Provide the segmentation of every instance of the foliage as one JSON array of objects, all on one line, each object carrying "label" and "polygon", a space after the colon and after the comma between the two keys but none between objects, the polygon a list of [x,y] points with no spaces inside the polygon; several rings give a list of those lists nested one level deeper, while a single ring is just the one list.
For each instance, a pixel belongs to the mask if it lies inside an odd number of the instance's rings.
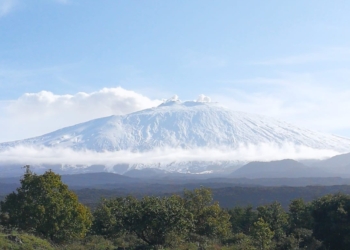
[{"label": "foliage", "polygon": [[263,206],[259,206],[257,209],[259,218],[262,218],[263,221],[269,225],[269,227],[274,234],[274,238],[278,241],[283,238],[284,238],[289,225],[288,222],[288,215],[283,209],[280,203],[276,202],[271,203],[271,204]]},{"label": "foliage", "polygon": [[310,205],[305,203],[302,199],[294,199],[296,200],[292,200],[289,206],[289,221],[290,227],[292,231],[298,228],[312,229],[313,225],[313,220],[311,214],[311,207]]},{"label": "foliage", "polygon": [[202,236],[208,237],[209,239],[218,238],[224,238],[229,234],[231,230],[230,216],[225,210],[221,209],[217,202],[213,203],[212,193],[210,189],[201,187],[203,188],[196,189],[192,191],[184,190],[184,199],[185,205],[188,211],[193,215],[194,221],[193,233]]},{"label": "foliage", "polygon": [[298,228],[300,229],[295,229],[292,234],[297,241],[298,243],[298,247],[301,249],[318,249],[321,247],[322,243],[322,242],[316,239],[315,238],[313,235],[313,231],[308,229],[302,228]]},{"label": "foliage", "polygon": [[115,249],[115,247],[112,241],[106,239],[101,236],[97,236],[95,235],[93,236],[89,236],[79,241],[76,241],[69,244],[62,245],[57,247],[58,250],[111,250]]},{"label": "foliage", "polygon": [[52,250],[55,248],[46,240],[42,239],[30,234],[24,233],[21,234],[17,233],[9,234],[5,234],[0,232],[0,249],[23,250]]},{"label": "foliage", "polygon": [[21,230],[38,234],[55,242],[61,242],[76,238],[81,238],[85,236],[91,224],[91,215],[88,209],[78,202],[78,198],[73,192],[69,191],[67,186],[62,183],[60,176],[49,170],[42,175],[32,174],[28,165],[24,176],[21,180],[21,186],[14,192],[6,196],[5,200],[1,202],[2,224],[7,227],[17,228]]},{"label": "foliage", "polygon": [[115,238],[123,235],[126,231],[124,223],[127,211],[131,209],[138,201],[134,198],[130,196],[125,198],[119,197],[112,199],[108,200],[104,198],[95,210],[93,214],[94,219],[92,227],[92,234],[100,235],[105,236],[109,238]]},{"label": "foliage", "polygon": [[173,194],[173,196],[160,198],[161,197],[145,197],[140,201],[129,207],[127,214],[124,220],[125,226],[129,231],[135,233],[140,238],[150,245],[165,245],[167,239],[187,235],[192,225],[192,218],[190,213],[185,209],[182,198]]},{"label": "foliage", "polygon": [[228,210],[228,212],[230,216],[230,220],[232,228],[232,232],[236,234],[241,233],[248,235],[249,234],[254,223],[255,222],[257,221],[258,217],[257,211],[253,210],[252,206],[243,207],[239,206],[233,208]]},{"label": "foliage", "polygon": [[[190,191],[185,189],[183,196],[171,195],[162,197],[154,196],[145,196],[139,199],[131,196],[102,199],[94,211],[92,216],[87,208],[78,202],[77,197],[61,181],[60,176],[50,171],[40,175],[33,174],[28,167],[17,191],[7,195],[1,204],[0,225],[0,249],[55,249],[59,250],[106,249],[194,249],[250,250],[261,249],[290,250],[295,249],[350,249],[350,196],[341,194],[324,196],[307,204],[301,199],[292,200],[289,205],[289,212],[285,211],[279,202],[275,202],[257,207],[237,207],[227,210],[222,209],[218,202],[213,201],[212,190],[203,187]],[[49,239],[55,246],[37,236]]]},{"label": "foliage", "polygon": [[[304,183],[304,179],[290,179],[290,186],[277,186],[282,184],[287,185],[281,181],[288,182],[286,179],[280,180],[274,186],[263,186],[265,185],[273,185],[275,179],[266,179],[261,184],[262,186],[247,186],[241,187],[242,183],[233,181],[229,183],[219,180],[213,180],[213,183],[209,182],[197,182],[187,181],[189,182],[175,184],[173,180],[169,179],[164,179],[155,185],[151,182],[134,183],[126,186],[123,182],[111,184],[99,185],[98,189],[92,187],[79,189],[74,190],[82,203],[88,205],[92,208],[96,208],[102,197],[108,198],[121,197],[125,197],[131,194],[137,198],[141,198],[145,196],[166,196],[175,193],[181,193],[185,188],[192,189],[194,185],[198,185],[202,184],[212,186],[213,200],[218,201],[222,208],[230,209],[239,206],[246,206],[251,205],[254,209],[259,206],[268,204],[277,201],[281,204],[284,209],[287,210],[291,200],[302,198],[305,202],[309,202],[315,199],[328,194],[340,192],[350,194],[350,185],[326,186],[307,186],[299,187],[300,183],[298,181]],[[330,182],[323,178],[314,182],[320,185],[328,185],[335,182]],[[343,179],[339,181],[346,181],[350,183],[350,179]],[[250,180],[259,183],[257,179]],[[0,195],[3,192],[0,186]],[[222,188],[217,186],[228,186]],[[313,183],[311,178],[309,183]]]},{"label": "foliage", "polygon": [[226,245],[227,245],[231,246],[229,248],[225,248],[223,249],[238,250],[255,250],[256,248],[254,245],[254,239],[249,235],[242,233],[238,233],[236,234],[235,234],[229,239],[225,241]]},{"label": "foliage", "polygon": [[263,218],[259,218],[258,221],[255,222],[253,226],[252,235],[256,242],[257,248],[261,250],[271,249],[272,243],[272,239],[274,235],[274,232],[270,229],[270,225],[266,222],[265,222]]},{"label": "foliage", "polygon": [[312,215],[314,220],[313,233],[315,237],[319,240],[323,242],[323,246],[327,249],[350,249],[350,195],[338,194],[336,195],[328,195],[316,200],[312,202]]},{"label": "foliage", "polygon": [[173,195],[168,197],[162,197],[146,196],[140,200],[130,197],[118,198],[107,200],[102,200],[94,212],[94,222],[92,228],[92,234],[102,235],[109,238],[119,237],[126,234],[133,234],[151,246],[180,246],[187,240],[192,240],[201,244],[207,243],[212,239],[221,239],[227,236],[230,232],[230,227],[229,214],[221,208],[218,203],[212,203],[212,197],[211,190],[205,188],[202,188],[191,191],[185,190],[183,198],[177,195]]}]

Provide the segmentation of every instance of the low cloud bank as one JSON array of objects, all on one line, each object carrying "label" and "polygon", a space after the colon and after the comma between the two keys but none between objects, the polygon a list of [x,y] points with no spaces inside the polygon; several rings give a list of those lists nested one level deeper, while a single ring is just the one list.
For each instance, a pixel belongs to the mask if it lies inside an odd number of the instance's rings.
[{"label": "low cloud bank", "polygon": [[87,150],[83,151],[74,151],[70,149],[44,147],[40,148],[28,147],[20,146],[4,150],[0,152],[0,163],[17,164],[30,164],[34,165],[51,164],[69,165],[71,166],[82,165],[86,166],[97,165],[104,165],[107,169],[119,164],[137,164],[152,165],[157,164],[164,165],[176,162],[189,162],[194,161],[203,162],[228,161],[237,162],[266,161],[286,159],[294,159],[298,160],[305,159],[324,159],[340,153],[330,150],[315,149],[303,146],[298,146],[286,143],[282,146],[268,144],[252,145],[240,145],[237,149],[221,148],[216,149],[210,148],[182,149],[178,148],[173,148],[157,149],[146,152],[133,152],[127,151],[105,152],[101,153]]}]

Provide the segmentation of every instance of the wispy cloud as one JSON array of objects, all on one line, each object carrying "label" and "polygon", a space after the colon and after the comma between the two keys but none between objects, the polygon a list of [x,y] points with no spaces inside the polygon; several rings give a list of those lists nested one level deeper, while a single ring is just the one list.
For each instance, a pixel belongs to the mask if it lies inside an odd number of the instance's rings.
[{"label": "wispy cloud", "polygon": [[318,51],[311,53],[289,56],[278,58],[254,62],[251,64],[260,65],[287,65],[302,64],[322,62],[346,61],[350,61],[350,48],[335,47],[333,48],[329,48]]},{"label": "wispy cloud", "polygon": [[[350,130],[350,117],[347,115],[350,111],[350,81],[350,70],[334,70],[336,71],[307,73],[285,73],[276,78],[260,77],[235,81],[227,81],[227,87],[224,92],[216,95],[211,94],[213,100],[217,100],[229,107],[236,110],[265,115],[274,117],[278,119],[287,121],[299,126],[320,131],[337,134],[337,131],[341,131]],[[347,135],[350,136],[350,131]]]},{"label": "wispy cloud", "polygon": [[[40,86],[47,86],[47,82],[50,82],[51,85],[58,85],[62,86],[66,89],[78,88],[78,86],[84,86],[83,84],[74,82],[73,83],[66,80],[65,77],[69,78],[70,72],[77,70],[81,66],[82,62],[75,62],[71,63],[61,64],[43,67],[29,68],[25,69],[17,68],[10,68],[4,64],[0,65],[0,95],[3,99],[4,93],[9,92],[16,89],[35,89]],[[6,99],[9,97],[5,97]]]},{"label": "wispy cloud", "polygon": [[[5,16],[7,15],[13,11],[19,6],[21,1],[25,2],[22,0],[0,0],[0,18]],[[67,5],[71,3],[71,0],[51,0],[55,3],[66,5]]]},{"label": "wispy cloud", "polygon": [[17,6],[18,5],[18,1],[16,0],[0,0],[0,17],[2,17],[8,14],[14,10]]}]

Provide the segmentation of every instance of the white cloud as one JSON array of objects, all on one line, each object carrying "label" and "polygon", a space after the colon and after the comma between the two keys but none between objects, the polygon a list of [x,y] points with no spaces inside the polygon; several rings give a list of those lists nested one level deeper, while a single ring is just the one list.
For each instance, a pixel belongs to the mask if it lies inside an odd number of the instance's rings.
[{"label": "white cloud", "polygon": [[211,102],[211,98],[202,94],[200,95],[199,95],[198,99],[197,97],[197,102]]},{"label": "white cloud", "polygon": [[324,132],[338,134],[338,131],[348,130],[347,136],[350,136],[350,116],[346,115],[350,112],[350,91],[349,87],[350,71],[344,70],[333,72],[318,72],[311,74],[284,74],[277,78],[254,78],[231,82],[231,87],[225,88],[225,94],[212,95],[213,99],[218,100],[225,105],[235,110],[264,115],[287,121],[293,124],[303,127]]},{"label": "white cloud", "polygon": [[16,0],[0,0],[0,17],[2,17],[8,14],[15,9],[15,8],[18,4],[18,1]]},{"label": "white cloud", "polygon": [[168,148],[161,148],[146,152],[132,152],[128,151],[106,152],[101,153],[90,151],[75,151],[65,148],[49,148],[45,147],[37,148],[20,146],[8,149],[0,152],[0,163],[17,164],[26,165],[24,164],[37,165],[50,164],[67,165],[73,167],[79,166],[104,165],[110,169],[115,165],[120,164],[133,164],[151,165],[168,170],[181,170],[184,165],[173,163],[190,162],[206,162],[230,161],[235,162],[240,161],[244,162],[257,161],[266,161],[286,159],[324,159],[338,154],[338,152],[327,150],[314,149],[303,146],[298,146],[286,143],[283,146],[271,144],[249,145],[240,145],[237,149],[221,148],[202,148],[190,149]]},{"label": "white cloud", "polygon": [[[213,99],[218,101],[235,110],[266,115],[279,118],[312,129],[327,131],[345,128],[350,129],[350,117],[345,115],[350,110],[350,91],[345,88],[333,88],[315,84],[314,78],[307,75],[290,75],[278,79],[258,78],[239,81],[234,84],[251,84],[253,88],[262,83],[265,87],[268,82],[272,87],[247,91],[237,88],[226,89],[226,95],[215,95]],[[18,99],[0,103],[0,138],[4,141],[25,138],[38,135],[91,119],[115,114],[119,115],[159,105],[161,101],[151,99],[136,92],[118,88],[106,88],[90,93],[77,93],[73,95],[59,95],[45,91],[24,94]],[[45,164],[90,165],[101,164],[111,167],[119,163],[136,164],[156,164],[161,162],[163,167],[175,161],[226,161],[236,160],[247,161],[261,160],[268,161],[288,158],[297,159],[303,159],[326,158],[337,154],[337,152],[326,150],[319,150],[285,143],[282,147],[276,145],[266,144],[242,146],[235,150],[224,148],[200,148],[188,150],[164,148],[142,153],[124,151],[99,153],[88,151],[75,152],[69,149],[63,149],[18,147],[9,149],[0,153],[1,162],[38,165]],[[202,101],[211,99],[202,95],[198,99]]]},{"label": "white cloud", "polygon": [[175,95],[171,97],[172,98],[167,99],[164,101],[165,103],[170,102],[181,102],[181,100],[180,100],[178,95]]},{"label": "white cloud", "polygon": [[0,141],[2,142],[17,139],[22,139],[33,136],[41,135],[63,127],[72,125],[89,120],[101,117],[113,115],[121,115],[156,106],[160,104],[161,100],[153,100],[135,92],[118,87],[116,88],[104,88],[98,91],[90,93],[79,92],[73,95],[57,95],[47,91],[42,91],[38,93],[28,93],[15,100],[0,102],[0,114],[1,118],[0,131]]}]

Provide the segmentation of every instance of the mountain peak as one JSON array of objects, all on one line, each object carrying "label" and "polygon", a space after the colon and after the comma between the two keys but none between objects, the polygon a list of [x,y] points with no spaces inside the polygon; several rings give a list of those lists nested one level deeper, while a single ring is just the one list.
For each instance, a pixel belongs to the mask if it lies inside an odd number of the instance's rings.
[{"label": "mountain peak", "polygon": [[236,149],[241,145],[252,145],[271,144],[279,146],[290,144],[319,149],[333,150],[337,152],[347,152],[350,147],[350,140],[309,130],[299,128],[284,122],[262,116],[232,111],[215,103],[209,102],[210,98],[205,96],[200,96],[197,101],[190,101],[182,102],[175,96],[157,107],[140,111],[126,115],[101,118],[58,130],[45,135],[25,140],[0,144],[0,149],[20,145],[73,148],[74,150],[111,151],[130,150],[134,152],[153,150],[157,148],[181,148],[186,149],[193,148],[223,148]]},{"label": "mountain peak", "polygon": [[348,152],[350,148],[350,139],[343,138],[296,127],[288,123],[262,116],[233,111],[210,101],[210,97],[200,96],[197,101],[190,101],[182,102],[175,96],[157,107],[136,112],[121,116],[113,116],[101,118],[61,129],[41,136],[14,142],[0,143],[0,151],[16,148],[22,153],[23,148],[38,149],[37,156],[46,150],[54,157],[64,150],[70,150],[67,154],[70,159],[74,155],[83,154],[84,158],[88,154],[90,161],[100,165],[101,153],[106,153],[107,159],[110,165],[133,163],[137,168],[154,167],[174,171],[190,172],[203,170],[203,166],[216,166],[218,163],[226,167],[234,164],[256,160],[262,161],[287,158],[300,159],[310,159],[330,157],[340,153]]}]

